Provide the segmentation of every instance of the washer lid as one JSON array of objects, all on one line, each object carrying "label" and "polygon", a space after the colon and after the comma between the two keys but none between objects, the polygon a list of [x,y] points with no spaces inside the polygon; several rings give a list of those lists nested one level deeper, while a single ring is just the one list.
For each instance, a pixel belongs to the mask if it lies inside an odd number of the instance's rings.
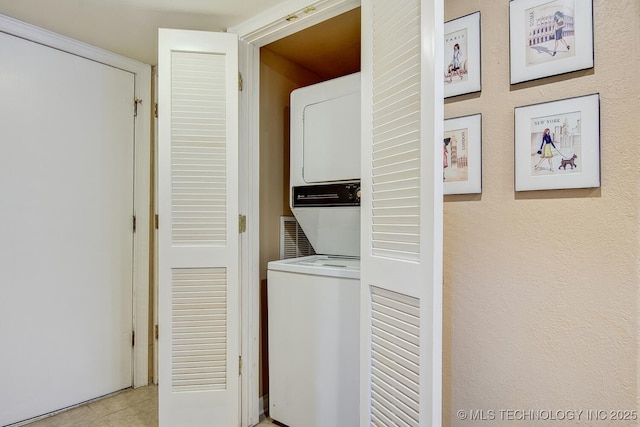
[{"label": "washer lid", "polygon": [[312,255],[312,256],[274,261],[268,263],[268,269],[272,271],[280,271],[336,277],[356,279],[360,279],[360,259],[357,257],[350,257],[326,255]]}]

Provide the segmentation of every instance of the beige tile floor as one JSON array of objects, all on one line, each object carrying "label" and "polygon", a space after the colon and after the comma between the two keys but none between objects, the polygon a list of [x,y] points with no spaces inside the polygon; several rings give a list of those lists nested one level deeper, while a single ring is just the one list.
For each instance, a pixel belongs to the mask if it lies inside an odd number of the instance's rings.
[{"label": "beige tile floor", "polygon": [[[158,395],[157,386],[148,386],[135,389],[129,389],[118,393],[42,419],[25,425],[30,427],[158,427]],[[263,417],[257,426],[264,426],[275,425]]]}]

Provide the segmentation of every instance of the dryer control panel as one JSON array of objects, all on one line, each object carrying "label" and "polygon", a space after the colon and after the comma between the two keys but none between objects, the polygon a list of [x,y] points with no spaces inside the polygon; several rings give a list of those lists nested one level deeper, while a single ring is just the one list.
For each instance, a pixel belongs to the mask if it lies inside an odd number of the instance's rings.
[{"label": "dryer control panel", "polygon": [[360,182],[353,182],[349,183],[341,183],[314,185],[300,186],[293,187],[293,207],[324,207],[335,206],[360,206]]}]

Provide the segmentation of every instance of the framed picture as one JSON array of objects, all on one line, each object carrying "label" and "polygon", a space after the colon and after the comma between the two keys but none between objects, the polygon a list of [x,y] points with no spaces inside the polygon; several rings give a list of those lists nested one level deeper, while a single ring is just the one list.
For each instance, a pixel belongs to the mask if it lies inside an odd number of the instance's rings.
[{"label": "framed picture", "polygon": [[579,97],[515,108],[515,191],[542,190],[576,188],[591,188],[600,186],[600,137],[599,114],[599,93]]},{"label": "framed picture", "polygon": [[481,149],[481,114],[465,116],[444,120],[443,169],[444,195],[459,194],[481,193],[482,168]]},{"label": "framed picture", "polygon": [[468,93],[481,91],[480,34],[480,12],[476,12],[444,23],[444,29],[444,84],[444,97],[450,97]]},{"label": "framed picture", "polygon": [[593,45],[593,5],[591,0],[510,0],[510,48],[511,84],[527,81],[593,67],[594,62]]}]

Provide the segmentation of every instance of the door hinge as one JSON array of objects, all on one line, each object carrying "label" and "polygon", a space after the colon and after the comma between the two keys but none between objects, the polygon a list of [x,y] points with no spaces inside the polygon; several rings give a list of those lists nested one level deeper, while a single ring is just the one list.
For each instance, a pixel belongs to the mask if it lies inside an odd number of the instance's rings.
[{"label": "door hinge", "polygon": [[131,346],[134,347],[135,345],[135,331],[132,331],[132,337]]},{"label": "door hinge", "polygon": [[243,78],[241,73],[239,71],[238,76],[239,91],[243,91]]},{"label": "door hinge", "polygon": [[247,226],[247,220],[246,215],[239,215],[239,233],[243,233],[246,232]]},{"label": "door hinge", "polygon": [[159,216],[157,213],[154,217],[154,225],[155,229],[159,229]]},{"label": "door hinge", "polygon": [[158,118],[158,105],[156,102],[154,105],[154,117],[157,118]]},{"label": "door hinge", "polygon": [[136,231],[136,217],[134,214],[132,221],[133,232],[135,233]]},{"label": "door hinge", "polygon": [[134,101],[134,117],[137,117],[138,109],[138,105],[141,104],[142,104],[142,100],[137,98],[135,98]]},{"label": "door hinge", "polygon": [[154,330],[155,339],[158,340],[159,338],[159,326],[157,325],[155,325]]},{"label": "door hinge", "polygon": [[243,375],[242,374],[243,361],[242,356],[239,356],[239,376]]}]

